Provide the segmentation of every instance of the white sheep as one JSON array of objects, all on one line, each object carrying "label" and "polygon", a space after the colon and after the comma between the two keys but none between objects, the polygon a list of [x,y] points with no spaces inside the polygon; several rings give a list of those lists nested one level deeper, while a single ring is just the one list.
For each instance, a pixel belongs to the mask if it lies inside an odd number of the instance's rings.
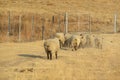
[{"label": "white sheep", "polygon": [[85,33],[84,35],[80,35],[80,43],[79,47],[84,48],[85,48],[87,42]]},{"label": "white sheep", "polygon": [[94,34],[90,34],[89,36],[90,40],[89,43],[90,47],[97,48],[102,48],[102,37],[98,36],[100,35]]},{"label": "white sheep", "polygon": [[64,44],[65,40],[64,33],[56,33],[55,37],[59,39],[60,45],[60,47],[61,49]]},{"label": "white sheep", "polygon": [[95,35],[93,34],[83,34],[81,38],[81,40],[80,44],[82,48],[87,47],[95,47]]},{"label": "white sheep", "polygon": [[102,46],[103,38],[99,36],[95,36],[95,41],[94,39],[95,43],[95,48],[103,49],[102,48]]},{"label": "white sheep", "polygon": [[77,50],[79,46],[80,42],[80,36],[76,35],[74,35],[70,38],[71,42],[71,46],[73,49],[71,50]]},{"label": "white sheep", "polygon": [[47,60],[48,59],[52,60],[52,54],[56,53],[55,54],[57,60],[57,53],[60,47],[59,40],[58,38],[53,38],[55,39],[51,39],[45,40],[44,44],[44,48],[46,52],[47,56]]},{"label": "white sheep", "polygon": [[89,34],[90,41],[89,42],[89,46],[94,48],[95,46],[95,34]]},{"label": "white sheep", "polygon": [[85,38],[86,36],[86,47],[90,47],[90,42],[91,44],[90,40],[91,41],[90,39],[90,35],[88,34],[86,34]]}]

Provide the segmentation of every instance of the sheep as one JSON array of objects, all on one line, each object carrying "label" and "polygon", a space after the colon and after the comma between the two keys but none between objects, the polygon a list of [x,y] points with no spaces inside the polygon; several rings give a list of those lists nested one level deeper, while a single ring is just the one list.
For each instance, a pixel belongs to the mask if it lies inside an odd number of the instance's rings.
[{"label": "sheep", "polygon": [[51,39],[45,40],[44,44],[44,48],[47,55],[47,59],[53,60],[52,59],[52,54],[56,53],[55,54],[57,60],[57,53],[60,47],[59,40],[58,38],[53,38],[55,39]]},{"label": "sheep", "polygon": [[65,40],[66,40],[72,37],[72,34],[68,33],[66,33],[65,36]]},{"label": "sheep", "polygon": [[82,48],[87,47],[95,47],[95,40],[94,42],[95,38],[95,35],[93,34],[82,34],[81,36],[81,40],[80,45]]},{"label": "sheep", "polygon": [[86,35],[80,35],[80,42],[79,47],[84,48],[85,48],[87,40],[86,39]]},{"label": "sheep", "polygon": [[95,46],[95,34],[90,34],[89,37],[90,37],[89,46],[94,48]]},{"label": "sheep", "polygon": [[90,35],[88,34],[85,35],[86,41],[86,47],[90,47]]},{"label": "sheep", "polygon": [[79,46],[80,42],[80,36],[76,35],[73,35],[70,39],[70,41],[71,39],[70,44],[73,49],[71,50],[77,50]]},{"label": "sheep", "polygon": [[90,34],[89,37],[89,46],[95,48],[102,48],[102,39],[99,35],[95,34]]},{"label": "sheep", "polygon": [[72,34],[67,33],[66,35],[65,33],[65,41],[64,46],[67,47],[65,46],[70,47],[70,43],[72,35]]},{"label": "sheep", "polygon": [[61,49],[63,47],[65,40],[64,33],[56,33],[55,37],[59,39],[60,47]]},{"label": "sheep", "polygon": [[94,42],[95,40],[95,48],[102,49],[102,44],[103,38],[99,37],[101,36],[96,36]]}]

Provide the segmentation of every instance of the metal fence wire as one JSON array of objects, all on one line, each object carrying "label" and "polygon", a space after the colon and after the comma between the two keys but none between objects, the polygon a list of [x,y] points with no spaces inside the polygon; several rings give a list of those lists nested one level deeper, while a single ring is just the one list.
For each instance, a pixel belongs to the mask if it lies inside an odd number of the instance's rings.
[{"label": "metal fence wire", "polygon": [[98,13],[94,14],[86,13],[68,13],[56,14],[52,15],[48,14],[47,16],[42,15],[44,14],[30,13],[25,13],[21,14],[21,13],[12,12],[8,11],[9,12],[2,11],[4,12],[0,12],[0,42],[12,41],[17,42],[33,41],[38,40],[46,39],[54,37],[55,33],[60,32],[66,33],[69,32],[79,32],[96,33],[113,33],[120,32],[120,16],[117,14],[103,14]]}]

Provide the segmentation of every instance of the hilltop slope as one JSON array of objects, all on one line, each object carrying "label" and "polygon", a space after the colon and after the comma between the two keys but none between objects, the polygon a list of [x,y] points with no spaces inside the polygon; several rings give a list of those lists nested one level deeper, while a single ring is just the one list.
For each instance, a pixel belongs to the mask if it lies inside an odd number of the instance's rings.
[{"label": "hilltop slope", "polygon": [[29,12],[44,13],[53,13],[66,12],[64,11],[70,12],[74,12],[72,13],[79,12],[85,12],[100,13],[107,13],[111,14],[116,13],[114,12],[120,13],[119,9],[120,10],[119,4],[120,6],[119,0],[0,0],[0,10],[9,10],[20,11]]}]

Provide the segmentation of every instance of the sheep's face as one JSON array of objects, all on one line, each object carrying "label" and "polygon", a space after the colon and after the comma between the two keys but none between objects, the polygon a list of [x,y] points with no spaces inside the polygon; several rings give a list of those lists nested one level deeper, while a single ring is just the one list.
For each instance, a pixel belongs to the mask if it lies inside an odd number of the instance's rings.
[{"label": "sheep's face", "polygon": [[83,36],[83,34],[80,34],[80,36]]},{"label": "sheep's face", "polygon": [[58,40],[64,45],[64,42],[66,41],[62,40]]},{"label": "sheep's face", "polygon": [[74,39],[73,41],[73,45],[76,46],[77,46],[77,39]]},{"label": "sheep's face", "polygon": [[64,45],[65,41],[65,37],[62,42]]}]

